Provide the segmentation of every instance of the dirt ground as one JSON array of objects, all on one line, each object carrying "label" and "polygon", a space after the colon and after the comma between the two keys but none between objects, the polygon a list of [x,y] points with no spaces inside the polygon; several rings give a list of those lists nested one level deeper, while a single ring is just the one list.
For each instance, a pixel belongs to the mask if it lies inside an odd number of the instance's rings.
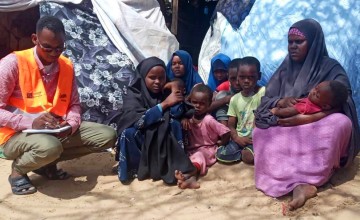
[{"label": "dirt ground", "polygon": [[32,195],[16,196],[12,194],[7,178],[10,173],[11,161],[0,160],[0,219],[69,219],[73,220],[94,219],[241,219],[360,219],[360,156],[356,158],[352,168],[338,170],[329,183],[319,189],[318,196],[309,200],[303,208],[284,216],[281,208],[283,203],[289,201],[289,196],[278,199],[268,197],[254,187],[254,168],[242,163],[227,165],[217,163],[211,168],[206,176],[200,179],[201,188],[197,190],[182,190],[175,186],[168,186],[159,181],[154,182],[150,180],[141,181],[136,180],[129,185],[122,185],[118,180],[117,176],[111,173],[111,168],[115,163],[113,157],[108,153],[88,155],[82,158],[60,163],[59,166],[69,172],[74,177],[63,181],[50,181],[30,172],[29,177],[38,188],[38,192]]}]

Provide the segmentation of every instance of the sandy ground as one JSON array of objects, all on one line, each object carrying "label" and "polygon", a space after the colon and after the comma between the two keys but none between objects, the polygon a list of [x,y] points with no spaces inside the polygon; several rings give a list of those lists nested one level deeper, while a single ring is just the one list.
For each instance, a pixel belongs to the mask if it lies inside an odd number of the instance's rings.
[{"label": "sandy ground", "polygon": [[38,188],[38,192],[32,195],[16,196],[12,194],[7,179],[10,172],[11,161],[0,160],[0,219],[72,219],[76,220],[89,219],[223,219],[339,219],[360,219],[360,157],[357,157],[352,167],[338,171],[328,184],[319,189],[318,196],[308,201],[304,207],[294,212],[283,215],[281,209],[281,204],[290,200],[289,195],[279,199],[269,198],[255,188],[253,167],[241,163],[229,165],[216,164],[210,169],[208,174],[200,179],[201,186],[200,190],[182,190],[174,186],[168,186],[159,181],[154,182],[150,180],[140,181],[135,180],[131,185],[123,185],[118,181],[117,176],[111,173],[111,168],[115,163],[110,153],[92,154],[76,160],[59,163],[60,167],[68,171],[74,177],[63,181],[49,181],[31,172],[29,175],[33,182]]}]

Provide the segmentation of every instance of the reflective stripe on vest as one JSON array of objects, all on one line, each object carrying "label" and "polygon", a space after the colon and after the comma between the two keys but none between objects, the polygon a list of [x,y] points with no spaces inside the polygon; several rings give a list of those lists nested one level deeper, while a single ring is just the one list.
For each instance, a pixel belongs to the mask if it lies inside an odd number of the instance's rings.
[{"label": "reflective stripe on vest", "polygon": [[[34,115],[34,118],[38,114],[44,111],[44,107],[50,112],[63,117],[67,112],[71,97],[73,77],[73,69],[71,61],[67,58],[61,55],[58,60],[59,66],[59,76],[57,84],[57,88],[54,97],[53,102],[48,102],[47,96],[38,66],[35,60],[33,48],[26,50],[13,52],[17,55],[19,75],[19,85],[21,90],[22,98],[10,97],[8,105],[17,108],[18,112],[23,112],[24,114],[29,116]],[[2,127],[0,130],[0,144],[5,143],[10,137],[16,133],[16,131],[7,127]]]}]

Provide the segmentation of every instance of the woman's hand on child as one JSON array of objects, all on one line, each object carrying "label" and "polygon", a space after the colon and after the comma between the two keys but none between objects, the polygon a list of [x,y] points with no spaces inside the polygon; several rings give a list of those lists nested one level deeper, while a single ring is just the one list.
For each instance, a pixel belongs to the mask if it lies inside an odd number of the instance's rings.
[{"label": "woman's hand on child", "polygon": [[174,105],[180,102],[184,101],[184,97],[181,91],[178,90],[173,92],[161,103],[161,107],[164,109],[165,109]]},{"label": "woman's hand on child", "polygon": [[274,115],[276,115],[277,111],[279,108],[277,107],[273,108],[269,111]]},{"label": "woman's hand on child", "polygon": [[299,114],[296,115],[291,117],[283,118],[278,119],[278,125],[286,127],[287,126],[295,126],[299,125],[308,124],[319,120],[323,118],[332,113],[336,112],[337,111],[330,110],[329,111],[325,111],[319,112],[312,114],[309,115]]},{"label": "woman's hand on child", "polygon": [[292,97],[285,97],[281,99],[277,102],[276,106],[280,108],[291,107],[294,105],[298,102],[296,98]]}]

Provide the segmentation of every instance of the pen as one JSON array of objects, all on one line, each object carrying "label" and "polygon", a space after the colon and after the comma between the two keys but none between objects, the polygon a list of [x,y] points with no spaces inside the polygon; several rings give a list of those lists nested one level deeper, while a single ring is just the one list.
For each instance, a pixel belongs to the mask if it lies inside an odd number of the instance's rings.
[{"label": "pen", "polygon": [[40,104],[43,110],[48,113],[48,111],[42,103]]},{"label": "pen", "polygon": [[[49,113],[49,112],[41,102],[40,104],[43,110],[47,113]],[[58,120],[57,123],[56,127],[59,128],[60,128],[60,124]]]}]

